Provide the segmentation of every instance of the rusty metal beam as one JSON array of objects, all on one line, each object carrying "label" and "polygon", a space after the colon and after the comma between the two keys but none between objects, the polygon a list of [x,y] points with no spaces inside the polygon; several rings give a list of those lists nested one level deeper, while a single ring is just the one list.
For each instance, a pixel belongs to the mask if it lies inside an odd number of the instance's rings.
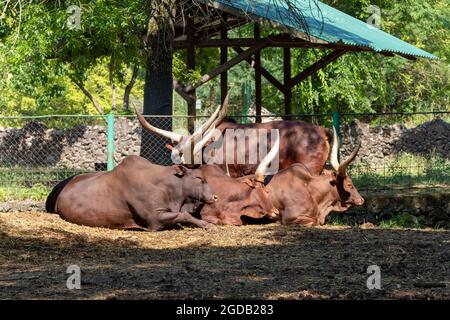
[{"label": "rusty metal beam", "polygon": [[286,88],[291,88],[307,78],[308,77],[324,67],[338,58],[347,52],[347,50],[339,49],[341,50],[336,50],[334,51],[322,58],[312,65],[308,67],[285,84]]},{"label": "rusty metal beam", "polygon": [[229,69],[259,51],[268,46],[269,41],[263,41],[239,54],[235,57],[225,63],[214,69],[210,72],[202,77],[197,83],[188,85],[186,88],[186,92],[190,93],[197,88],[202,85],[214,78],[223,72]]},{"label": "rusty metal beam", "polygon": [[[343,44],[317,43],[308,42],[304,40],[296,38],[287,38],[283,36],[272,36],[258,39],[252,38],[240,38],[218,39],[201,39],[197,38],[195,45],[200,48],[205,47],[219,47],[223,46],[234,47],[249,47],[254,46],[264,41],[270,41],[268,47],[275,47],[306,48],[335,49],[344,49],[350,51],[372,51],[372,49],[363,47],[351,46]],[[172,43],[175,49],[183,49],[185,48],[190,44],[185,40],[176,40]]]},{"label": "rusty metal beam", "polygon": [[[220,87],[221,99],[221,103],[222,105],[224,101],[228,91],[228,73],[226,69],[225,71],[220,74]],[[228,59],[228,47],[226,46],[222,46],[224,47],[220,47],[220,64],[222,65],[226,63]],[[220,36],[221,34],[221,39],[227,39],[228,37],[228,31],[226,26],[224,22],[222,22],[221,25]],[[227,17],[226,13],[225,12],[222,18],[222,19],[226,21]]]},{"label": "rusty metal beam", "polygon": [[[290,48],[284,48],[283,51],[283,65],[284,85],[285,89],[284,94],[285,116],[286,114],[288,116],[292,114],[292,87],[291,87],[287,85],[291,80],[291,55]],[[288,120],[289,118],[290,117],[285,118]]]},{"label": "rusty metal beam", "polygon": [[[261,122],[262,102],[262,80],[261,76],[262,74],[261,57],[261,53],[257,52],[254,56],[254,63],[255,75],[255,114],[256,116],[255,120],[258,124]],[[260,39],[260,28],[258,24],[254,24],[254,39]]]},{"label": "rusty metal beam", "polygon": [[[261,66],[261,75],[265,77],[269,82],[282,92],[284,92],[285,88],[283,84],[279,81],[266,69]],[[256,67],[256,62],[254,58],[250,57],[249,57],[245,59],[252,67]],[[243,48],[235,47],[233,49],[238,53],[240,53],[244,52]]]},{"label": "rusty metal beam", "polygon": [[193,103],[195,104],[195,97],[185,92],[185,86],[179,82],[176,78],[173,78],[173,87],[176,92],[185,100],[188,104]]}]

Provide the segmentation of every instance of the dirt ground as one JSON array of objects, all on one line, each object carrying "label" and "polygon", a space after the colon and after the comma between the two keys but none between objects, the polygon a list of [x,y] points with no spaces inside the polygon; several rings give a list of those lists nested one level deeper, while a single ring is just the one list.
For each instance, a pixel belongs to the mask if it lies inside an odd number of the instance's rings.
[{"label": "dirt ground", "polygon": [[[0,299],[249,299],[450,299],[450,231],[433,230],[369,229],[330,226],[317,228],[285,227],[278,224],[254,225],[239,227],[221,227],[215,231],[190,228],[155,233],[101,229],[78,226],[64,221],[54,214],[38,213],[0,213]],[[381,269],[381,290],[368,290],[366,286],[368,265],[378,265]],[[78,265],[81,269],[81,290],[69,290],[66,286],[69,265]]]}]

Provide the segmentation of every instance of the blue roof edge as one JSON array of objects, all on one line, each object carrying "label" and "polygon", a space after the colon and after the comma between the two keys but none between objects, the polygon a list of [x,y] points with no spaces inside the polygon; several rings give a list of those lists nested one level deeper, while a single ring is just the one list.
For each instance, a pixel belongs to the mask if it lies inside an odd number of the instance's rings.
[{"label": "blue roof edge", "polygon": [[[409,57],[417,57],[440,60],[440,58],[426,51],[404,41],[382,30],[372,27],[374,33],[387,39],[385,40],[397,42],[402,46],[411,47],[411,51],[395,50],[388,48],[376,48],[366,37],[367,43],[361,44],[349,41],[345,41],[342,38],[337,41],[331,41],[320,33],[310,34],[313,37],[332,44],[342,43],[349,46],[365,48],[378,53],[393,53]],[[261,20],[269,22],[276,28],[289,30],[292,33],[300,33],[307,34],[304,30],[296,28],[293,26],[270,18],[270,17],[262,15],[257,12],[246,9],[252,9],[252,6],[247,5],[245,9],[240,7],[231,5],[234,0],[199,0],[203,3],[217,7],[236,15],[246,15],[255,20]],[[364,22],[332,7],[322,2],[317,1],[318,4],[333,13],[337,13],[354,23],[363,26]],[[246,0],[240,0],[241,2],[245,1],[248,4],[252,2],[260,3],[255,0],[250,1]],[[260,2],[263,4],[264,0]]]}]

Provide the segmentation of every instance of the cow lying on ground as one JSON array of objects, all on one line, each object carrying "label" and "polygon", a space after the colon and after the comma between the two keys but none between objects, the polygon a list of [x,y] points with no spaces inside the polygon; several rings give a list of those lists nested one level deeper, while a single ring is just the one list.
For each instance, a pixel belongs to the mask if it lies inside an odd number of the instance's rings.
[{"label": "cow lying on ground", "polygon": [[333,143],[333,147],[330,156],[330,161],[333,167],[333,171],[326,170],[323,174],[318,176],[312,175],[304,165],[300,164],[294,164],[280,171],[276,175],[264,177],[264,167],[258,169],[254,179],[261,182],[266,180],[269,198],[274,206],[279,210],[282,224],[298,224],[306,226],[310,226],[323,225],[327,216],[332,211],[342,212],[348,210],[352,205],[361,206],[365,201],[354,186],[350,177],[345,173],[348,166],[355,158],[360,147],[360,144],[345,161],[338,163],[338,145],[336,132],[334,132]]},{"label": "cow lying on ground", "polygon": [[205,165],[200,168],[209,186],[218,197],[217,201],[211,204],[205,203],[200,210],[201,219],[217,225],[242,225],[241,217],[244,216],[256,219],[265,217],[274,218],[278,215],[278,210],[274,208],[268,197],[268,193],[266,188],[263,184],[257,183],[250,179],[242,179],[240,180],[227,176],[223,170],[217,165]]},{"label": "cow lying on ground", "polygon": [[[280,218],[283,224],[298,224],[306,226],[323,225],[328,214],[332,211],[342,212],[347,210],[353,205],[360,206],[365,202],[354,186],[351,179],[346,173],[346,169],[356,156],[359,145],[346,160],[339,164],[337,159],[338,147],[335,133],[333,147],[330,157],[334,171],[325,170],[323,174],[318,176],[312,175],[303,164],[293,164],[274,175],[264,176],[267,166],[272,160],[278,150],[279,140],[275,141],[274,146],[258,167],[254,175],[242,177],[236,180],[251,184],[257,189],[264,190],[265,194],[273,207],[279,210],[278,214],[254,214],[250,217],[259,218],[265,217]],[[224,210],[220,213],[215,211],[201,212],[202,219],[217,224],[230,224],[239,225],[243,223],[232,210]]]},{"label": "cow lying on ground", "polygon": [[47,212],[57,213],[65,220],[82,225],[122,229],[140,229],[154,231],[162,230],[180,223],[186,223],[205,228],[212,227],[210,223],[195,218],[188,212],[180,210],[185,203],[194,203],[205,202],[211,204],[218,199],[206,182],[203,172],[198,169],[188,169],[180,165],[166,166],[161,166],[153,164],[143,158],[136,156],[128,156],[113,171],[84,174],[72,177],[56,185],[48,197],[46,203]]}]

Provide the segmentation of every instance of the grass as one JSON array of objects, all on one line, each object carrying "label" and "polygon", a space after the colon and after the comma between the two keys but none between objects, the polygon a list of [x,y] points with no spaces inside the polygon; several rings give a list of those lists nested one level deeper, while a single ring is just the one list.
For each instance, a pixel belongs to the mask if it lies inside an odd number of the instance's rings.
[{"label": "grass", "polygon": [[400,213],[395,215],[391,218],[386,220],[381,221],[378,226],[378,227],[383,229],[400,228],[424,228],[424,226],[419,223],[415,217],[411,217],[408,213]]},{"label": "grass", "polygon": [[29,200],[40,201],[45,200],[48,194],[51,190],[58,182],[76,174],[84,173],[85,171],[78,170],[64,169],[32,168],[27,170],[22,168],[0,168],[0,201],[21,200]]},{"label": "grass", "polygon": [[[412,216],[406,212],[402,213],[395,214],[390,218],[379,222],[376,227],[380,229],[426,229],[424,228],[430,229],[430,227],[422,224],[416,218]],[[327,221],[326,225],[332,227],[346,227],[350,226],[352,227],[356,227],[359,225],[355,222],[351,223],[344,221],[344,219],[340,217],[335,215]],[[431,229],[436,230],[446,230],[439,225],[431,227]]]},{"label": "grass", "polygon": [[[377,166],[372,166],[362,163],[351,166],[349,173],[358,189],[363,194],[384,191],[393,192],[400,189],[416,189],[422,192],[431,188],[436,190],[449,188],[450,176],[450,161],[434,153],[428,157],[405,154],[399,157],[388,160],[385,164]],[[35,168],[31,169],[19,168],[5,168],[0,168],[0,201],[32,199],[31,200],[43,201],[56,183],[76,174],[85,173],[81,170],[65,169]]]},{"label": "grass", "polygon": [[0,187],[0,202],[15,200],[19,201],[26,200],[40,201],[45,200],[49,193],[49,188],[44,186],[41,184],[37,184],[30,188],[16,188]]},{"label": "grass", "polygon": [[440,156],[433,152],[430,156],[425,156],[406,154],[387,160],[383,165],[372,165],[365,163],[356,164],[350,167],[349,174],[360,192],[371,191],[416,188],[424,189],[429,188],[448,188],[450,179],[450,161],[445,158]]}]

